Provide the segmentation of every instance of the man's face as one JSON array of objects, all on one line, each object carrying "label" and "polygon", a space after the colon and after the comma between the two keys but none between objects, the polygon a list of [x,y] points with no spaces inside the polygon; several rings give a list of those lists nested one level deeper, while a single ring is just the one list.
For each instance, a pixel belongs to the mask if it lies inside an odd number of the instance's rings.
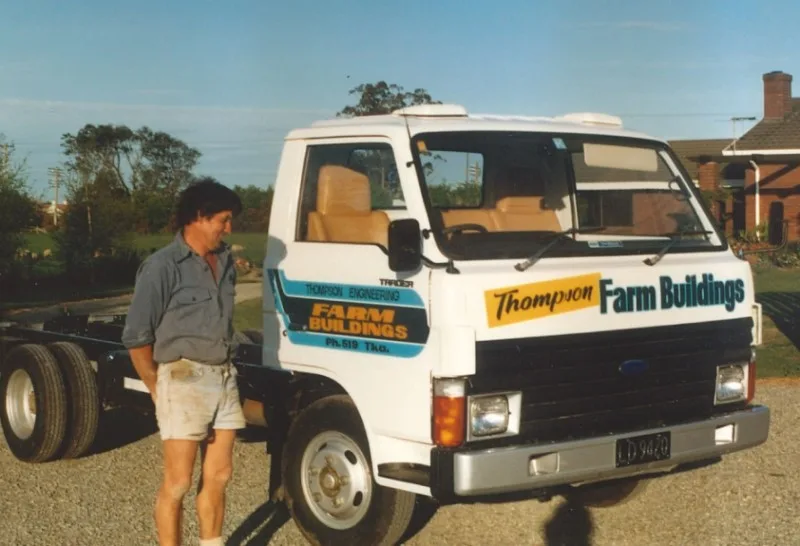
[{"label": "man's face", "polygon": [[200,217],[196,225],[204,235],[205,241],[209,249],[216,249],[221,243],[224,237],[231,233],[232,211],[222,211],[209,218]]}]

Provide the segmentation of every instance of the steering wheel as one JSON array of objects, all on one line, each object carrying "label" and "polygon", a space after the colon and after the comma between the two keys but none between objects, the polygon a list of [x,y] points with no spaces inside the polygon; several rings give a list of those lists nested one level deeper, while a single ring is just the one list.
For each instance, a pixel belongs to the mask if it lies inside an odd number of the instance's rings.
[{"label": "steering wheel", "polygon": [[457,224],[443,229],[442,232],[444,234],[448,234],[457,232],[468,231],[478,231],[484,233],[488,233],[488,229],[484,226],[480,224],[468,223],[464,223],[462,224]]}]

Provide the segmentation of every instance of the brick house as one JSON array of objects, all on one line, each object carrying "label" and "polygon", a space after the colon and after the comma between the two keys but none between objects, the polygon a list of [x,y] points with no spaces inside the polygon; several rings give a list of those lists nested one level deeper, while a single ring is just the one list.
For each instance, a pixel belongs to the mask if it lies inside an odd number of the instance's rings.
[{"label": "brick house", "polygon": [[800,133],[800,98],[792,98],[791,86],[792,76],[780,71],[763,74],[763,118],[738,140],[671,141],[686,168],[696,174],[699,188],[710,190],[723,187],[731,190],[731,197],[715,206],[715,212],[729,234],[737,234],[744,230],[751,231],[759,224],[766,228],[768,241],[776,245],[782,240],[784,219],[788,222],[788,241],[800,241]]}]

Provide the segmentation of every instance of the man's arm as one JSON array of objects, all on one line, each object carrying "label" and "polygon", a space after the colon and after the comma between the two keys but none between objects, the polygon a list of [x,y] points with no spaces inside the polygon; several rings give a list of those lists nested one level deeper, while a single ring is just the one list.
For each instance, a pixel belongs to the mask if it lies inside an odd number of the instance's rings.
[{"label": "man's arm", "polygon": [[153,359],[153,345],[144,345],[146,346],[137,347],[129,349],[129,353],[134,367],[137,373],[148,389],[155,402],[157,374],[157,365]]},{"label": "man's arm", "polygon": [[122,343],[128,349],[134,368],[155,400],[155,393],[157,373],[157,365],[153,357],[155,337],[155,331],[161,321],[170,294],[168,269],[164,264],[156,260],[146,259],[137,272],[134,294],[130,305],[122,335]]}]

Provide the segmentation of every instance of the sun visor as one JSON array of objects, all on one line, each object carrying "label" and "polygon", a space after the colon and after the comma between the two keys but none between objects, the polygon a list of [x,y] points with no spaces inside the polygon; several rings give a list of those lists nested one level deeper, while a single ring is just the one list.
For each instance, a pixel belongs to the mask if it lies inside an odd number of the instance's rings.
[{"label": "sun visor", "polygon": [[584,161],[587,166],[607,168],[654,172],[658,171],[658,158],[656,150],[647,148],[602,144],[587,143],[583,145]]}]

